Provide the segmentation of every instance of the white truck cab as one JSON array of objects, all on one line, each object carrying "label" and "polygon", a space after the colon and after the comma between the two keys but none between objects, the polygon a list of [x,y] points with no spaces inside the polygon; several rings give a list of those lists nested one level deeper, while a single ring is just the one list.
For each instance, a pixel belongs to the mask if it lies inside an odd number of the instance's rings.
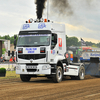
[{"label": "white truck cab", "polygon": [[[20,74],[20,77],[22,81],[29,81],[31,77],[38,77],[38,75],[42,74],[49,78],[53,79],[54,82],[61,82],[63,75],[78,76],[79,76],[79,71],[81,66],[82,68],[82,64],[74,64],[69,65],[65,56],[66,50],[66,40],[65,25],[61,24],[54,23],[50,22],[35,22],[33,23],[29,23],[23,24],[20,31],[18,36],[18,40],[16,48],[16,60],[17,64],[16,69],[16,74]],[[84,69],[83,70],[81,74],[83,75],[83,77],[80,79],[84,78]]]}]

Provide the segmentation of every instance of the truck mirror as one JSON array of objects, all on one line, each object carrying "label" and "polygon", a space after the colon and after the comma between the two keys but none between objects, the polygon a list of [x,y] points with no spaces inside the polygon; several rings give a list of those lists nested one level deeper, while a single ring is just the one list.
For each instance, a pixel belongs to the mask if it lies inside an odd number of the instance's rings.
[{"label": "truck mirror", "polygon": [[52,34],[52,38],[51,45],[51,49],[52,49],[56,46],[57,42],[57,34]]},{"label": "truck mirror", "polygon": [[54,34],[54,40],[57,40],[57,34]]},{"label": "truck mirror", "polygon": [[53,34],[54,37],[52,41],[55,43],[57,43],[57,34]]}]

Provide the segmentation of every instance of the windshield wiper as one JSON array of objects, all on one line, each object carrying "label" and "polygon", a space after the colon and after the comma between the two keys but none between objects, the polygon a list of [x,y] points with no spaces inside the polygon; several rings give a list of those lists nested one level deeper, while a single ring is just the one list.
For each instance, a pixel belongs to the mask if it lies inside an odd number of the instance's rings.
[{"label": "windshield wiper", "polygon": [[19,45],[16,47],[36,47],[45,46],[49,46],[47,45]]},{"label": "windshield wiper", "polygon": [[16,47],[31,47],[28,45],[19,45]]}]

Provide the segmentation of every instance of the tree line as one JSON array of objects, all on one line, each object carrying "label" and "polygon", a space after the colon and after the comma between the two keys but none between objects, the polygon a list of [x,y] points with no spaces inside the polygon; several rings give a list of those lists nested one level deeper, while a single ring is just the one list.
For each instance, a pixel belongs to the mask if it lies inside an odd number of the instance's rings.
[{"label": "tree line", "polygon": [[[66,34],[66,44],[67,48],[69,46],[81,46],[81,40],[80,40],[76,37],[68,37]],[[99,47],[100,49],[100,42],[96,43],[90,42],[92,41],[88,42],[90,41],[85,41],[86,45],[88,46],[95,47]]]},{"label": "tree line", "polygon": [[[81,46],[81,41],[76,37],[68,37],[66,34],[66,44],[67,48],[69,46]],[[0,36],[0,39],[3,39],[10,40],[10,43],[13,44],[14,44],[14,36],[4,35],[6,36]],[[96,47],[100,47],[100,42],[98,43],[94,43],[90,41],[91,42],[85,41],[88,46]],[[16,35],[17,36],[17,40],[18,40],[18,36]]]},{"label": "tree line", "polygon": [[[10,40],[10,44],[14,44],[14,38],[15,34],[14,36],[4,35],[6,36],[0,36],[0,39],[3,39]],[[17,38],[18,41],[18,36],[16,34]]]}]

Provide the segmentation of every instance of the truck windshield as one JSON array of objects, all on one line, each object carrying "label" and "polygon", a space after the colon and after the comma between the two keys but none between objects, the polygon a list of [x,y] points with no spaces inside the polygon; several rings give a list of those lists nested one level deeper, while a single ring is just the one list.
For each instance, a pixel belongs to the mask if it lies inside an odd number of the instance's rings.
[{"label": "truck windshield", "polygon": [[24,47],[37,46],[49,46],[50,44],[50,35],[48,34],[36,34],[32,35],[19,35],[18,42],[17,41],[17,46],[24,46],[22,47],[26,46]]}]

